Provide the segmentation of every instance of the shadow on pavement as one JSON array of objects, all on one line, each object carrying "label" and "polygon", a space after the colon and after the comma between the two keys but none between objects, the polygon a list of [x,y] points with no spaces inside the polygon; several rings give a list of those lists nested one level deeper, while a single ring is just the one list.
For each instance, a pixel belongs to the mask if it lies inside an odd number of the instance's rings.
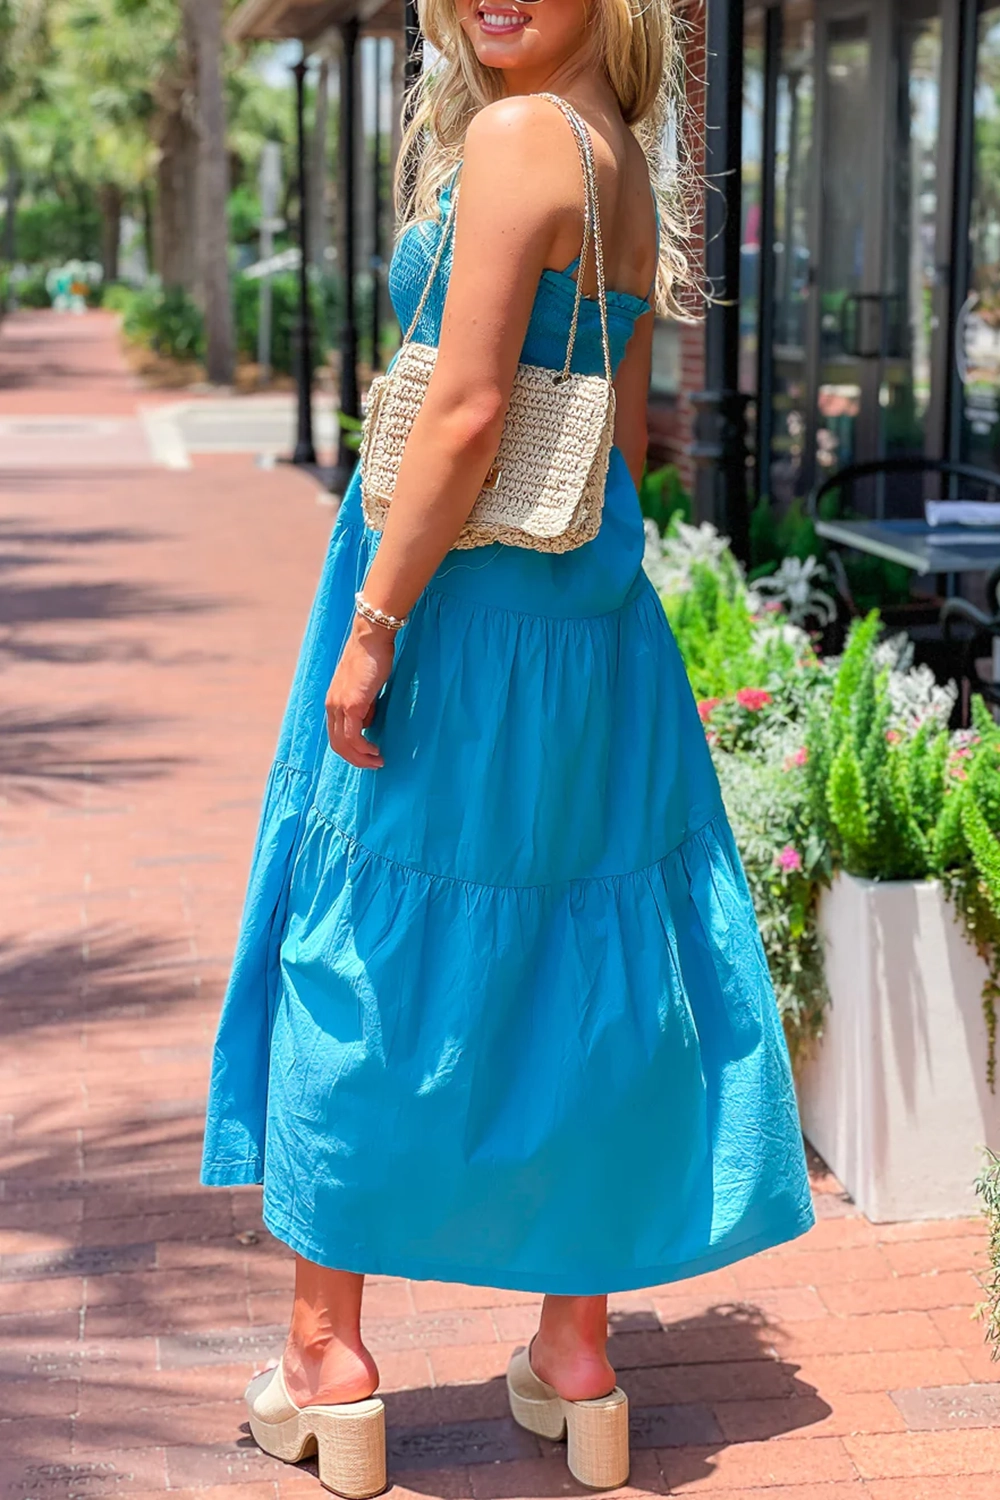
[{"label": "shadow on pavement", "polygon": [[141,731],[155,721],[128,717],[109,710],[46,715],[14,711],[0,711],[0,794],[10,801],[36,800],[57,803],[77,802],[83,789],[118,787],[160,779],[190,760],[176,756],[109,755],[99,749],[109,735],[120,737]]}]

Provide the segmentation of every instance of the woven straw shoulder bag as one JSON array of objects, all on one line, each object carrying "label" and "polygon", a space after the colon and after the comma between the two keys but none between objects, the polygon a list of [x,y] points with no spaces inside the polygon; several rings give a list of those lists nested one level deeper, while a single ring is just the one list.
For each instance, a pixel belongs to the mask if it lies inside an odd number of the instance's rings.
[{"label": "woven straw shoulder bag", "polygon": [[[568,551],[592,540],[600,529],[606,478],[614,430],[615,398],[608,331],[607,300],[593,149],[588,127],[568,102],[553,94],[541,94],[559,107],[572,127],[580,155],[585,191],[584,233],[563,370],[522,363],[518,364],[498,451],[455,547],[464,549],[496,542],[553,553]],[[382,531],[394,491],[407,437],[422,403],[438,352],[435,347],[411,341],[440,264],[454,218],[457,194],[454,190],[423,294],[390,371],[372,381],[360,447],[362,504],[366,525]],[[595,258],[604,365],[603,375],[571,373],[587,255],[592,244]]]}]

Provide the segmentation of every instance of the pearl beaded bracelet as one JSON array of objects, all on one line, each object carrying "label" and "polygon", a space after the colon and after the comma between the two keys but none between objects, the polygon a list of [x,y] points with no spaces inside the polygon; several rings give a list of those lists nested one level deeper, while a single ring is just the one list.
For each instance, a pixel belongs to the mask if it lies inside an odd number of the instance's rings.
[{"label": "pearl beaded bracelet", "polygon": [[355,612],[371,623],[379,625],[393,632],[399,631],[407,622],[407,617],[399,618],[382,610],[366,601],[359,590],[355,596]]}]

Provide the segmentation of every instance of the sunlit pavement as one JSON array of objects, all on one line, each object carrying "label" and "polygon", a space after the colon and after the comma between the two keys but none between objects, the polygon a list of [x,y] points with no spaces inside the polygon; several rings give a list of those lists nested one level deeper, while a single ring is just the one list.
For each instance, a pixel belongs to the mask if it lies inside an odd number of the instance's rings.
[{"label": "sunlit pavement", "polygon": [[[248,1375],[278,1353],[289,1305],[290,1257],[260,1226],[258,1191],[200,1190],[197,1173],[210,1044],[235,933],[264,777],[332,515],[312,480],[286,468],[260,470],[249,455],[192,453],[188,470],[161,466],[140,415],[152,403],[121,362],[110,317],[10,319],[0,330],[0,980],[4,1042],[0,1066],[0,1495],[7,1500],[237,1494],[250,1500],[322,1494],[311,1464],[289,1469],[261,1456],[247,1435],[241,1398]],[[971,1316],[985,1264],[985,1232],[977,1219],[872,1227],[817,1165],[817,1227],[793,1245],[697,1280],[613,1298],[613,1356],[634,1408],[633,1492],[799,1500],[996,1500],[1000,1455],[1000,1375]],[[381,1366],[398,1490],[476,1500],[578,1494],[556,1447],[523,1434],[506,1416],[502,1374],[511,1349],[531,1335],[538,1300],[523,1294],[377,1279],[368,1288],[367,1336]]]}]

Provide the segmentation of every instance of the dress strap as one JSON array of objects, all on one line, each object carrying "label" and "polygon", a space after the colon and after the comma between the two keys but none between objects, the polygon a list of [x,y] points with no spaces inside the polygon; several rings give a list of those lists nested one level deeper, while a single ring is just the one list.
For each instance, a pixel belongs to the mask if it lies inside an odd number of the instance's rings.
[{"label": "dress strap", "polygon": [[[589,129],[573,107],[558,95],[544,92],[537,97],[544,97],[558,107],[570,125],[578,148],[583,176],[585,201],[583,243],[578,261],[579,272],[563,370],[555,378],[560,381],[569,378],[576,338],[587,254],[592,246],[595,258],[605,375],[609,384],[613,382],[601,229],[593,150]],[[463,163],[459,162],[451,176],[448,207],[437,246],[419,302],[402,340],[401,348],[410,342],[425,307],[453,228],[458,198],[457,179]]]},{"label": "dress strap", "polygon": [[442,187],[442,194],[446,192],[449,200],[447,210],[432,263],[419,301],[410,323],[402,338],[401,348],[410,342],[427,302],[431,288],[437,274],[454,221],[458,198],[457,181],[463,163],[459,162],[448,180]]},{"label": "dress strap", "polygon": [[594,156],[590,130],[573,106],[560,96],[544,90],[537,97],[545,98],[558,107],[572,129],[580,157],[585,195],[583,242],[577,262],[576,290],[563,370],[556,379],[564,380],[569,378],[576,339],[588,251],[593,251],[597,278],[602,344],[606,380],[610,385],[613,381],[613,367],[611,358],[602,238]]}]

